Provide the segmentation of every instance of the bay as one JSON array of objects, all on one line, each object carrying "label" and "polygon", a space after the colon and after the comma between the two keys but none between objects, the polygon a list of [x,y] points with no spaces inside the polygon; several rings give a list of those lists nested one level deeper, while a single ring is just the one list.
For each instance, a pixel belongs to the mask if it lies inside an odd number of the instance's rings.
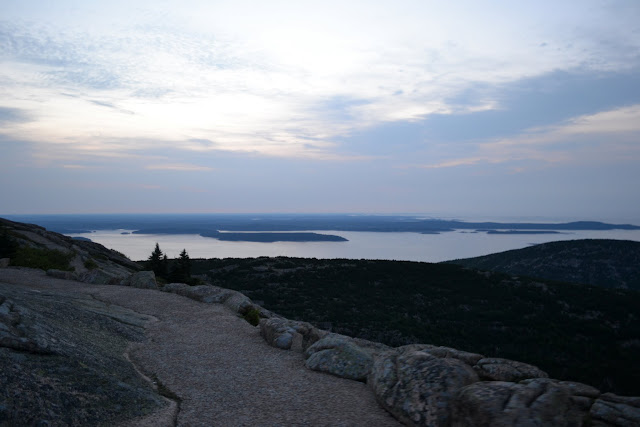
[{"label": "bay", "polygon": [[175,258],[185,248],[192,258],[244,258],[264,256],[280,256],[314,258],[376,259],[436,262],[479,256],[514,249],[524,248],[530,245],[554,241],[584,239],[611,239],[640,241],[640,230],[577,231],[565,232],[561,234],[509,234],[499,235],[459,230],[437,234],[423,234],[408,232],[357,232],[317,230],[307,230],[315,233],[338,235],[349,240],[345,242],[275,242],[271,243],[222,241],[212,238],[191,234],[172,235],[158,234],[123,234],[134,230],[97,230],[90,233],[68,234],[73,237],[84,237],[127,255],[131,260],[143,260],[148,258],[157,242],[169,258]]}]

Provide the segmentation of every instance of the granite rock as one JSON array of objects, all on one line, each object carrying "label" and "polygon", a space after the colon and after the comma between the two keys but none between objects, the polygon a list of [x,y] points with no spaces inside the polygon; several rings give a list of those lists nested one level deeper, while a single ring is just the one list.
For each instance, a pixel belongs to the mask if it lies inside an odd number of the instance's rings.
[{"label": "granite rock", "polygon": [[327,332],[318,329],[306,322],[296,321],[280,318],[273,317],[271,318],[261,319],[259,325],[261,335],[269,345],[280,349],[289,350],[303,351],[327,334]]},{"label": "granite rock", "polygon": [[121,281],[121,285],[125,286],[129,286],[137,288],[148,289],[158,289],[158,287],[154,271],[141,271],[133,274]]},{"label": "granite rock", "polygon": [[548,378],[548,374],[536,367],[522,362],[499,358],[483,358],[477,362],[474,368],[482,380],[503,381],[509,381],[516,382],[527,379],[534,378]]},{"label": "granite rock", "polygon": [[572,404],[570,388],[558,382],[545,379],[535,379],[526,383],[517,383],[499,381],[479,382],[466,386],[459,390],[452,402],[452,420],[451,425],[456,427],[471,426],[485,427],[502,426],[581,426],[587,417],[587,413],[576,409]]},{"label": "granite rock", "polygon": [[590,414],[593,426],[602,427],[611,427],[640,426],[640,397],[628,397],[620,396],[610,393],[604,393],[596,400],[591,408]]},{"label": "granite rock", "polygon": [[440,358],[423,351],[406,351],[402,353],[395,351],[390,351],[381,354],[376,358],[368,378],[368,383],[375,395],[380,405],[402,422],[408,425],[431,426],[448,426],[450,422],[450,402],[457,392],[461,388],[478,381],[478,376],[470,366],[456,359],[450,358]]},{"label": "granite rock", "polygon": [[357,345],[348,337],[335,334],[329,334],[312,345],[304,352],[307,358],[305,365],[310,369],[318,371],[330,373],[339,377],[361,381],[365,381],[370,371],[373,364],[373,356],[371,351]]}]

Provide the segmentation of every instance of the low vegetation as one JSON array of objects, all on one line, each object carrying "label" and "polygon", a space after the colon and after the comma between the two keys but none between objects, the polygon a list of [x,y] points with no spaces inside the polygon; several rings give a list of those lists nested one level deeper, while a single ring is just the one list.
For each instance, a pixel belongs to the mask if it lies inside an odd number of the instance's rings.
[{"label": "low vegetation", "polygon": [[520,249],[471,258],[455,260],[449,263],[462,265],[470,268],[501,272],[509,274],[532,276],[547,279],[588,284],[612,288],[624,288],[640,290],[640,242],[622,240],[600,239],[576,240],[551,242]]},{"label": "low vegetation", "polygon": [[74,253],[68,253],[57,250],[35,248],[24,245],[17,249],[13,258],[11,258],[11,265],[42,269],[44,270],[53,269],[68,271],[72,271],[75,269],[69,265],[74,256]]},{"label": "low vegetation", "polygon": [[556,378],[585,382],[601,389],[627,395],[640,395],[640,364],[640,320],[638,312],[640,292],[522,278],[498,273],[481,272],[454,265],[405,262],[354,260],[327,260],[288,258],[257,258],[253,259],[225,259],[191,260],[193,274],[206,274],[213,284],[242,292],[264,307],[288,318],[308,321],[322,328],[395,346],[411,343],[427,343],[452,347],[493,357],[504,357],[537,365]]}]

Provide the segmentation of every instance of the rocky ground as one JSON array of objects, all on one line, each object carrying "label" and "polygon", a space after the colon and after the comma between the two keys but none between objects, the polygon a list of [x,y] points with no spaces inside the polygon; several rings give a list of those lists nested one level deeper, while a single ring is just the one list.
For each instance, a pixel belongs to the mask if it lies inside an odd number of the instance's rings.
[{"label": "rocky ground", "polygon": [[[259,328],[252,326],[224,305],[202,303],[174,294],[129,287],[94,285],[52,278],[35,269],[0,269],[0,289],[3,300],[2,311],[13,318],[3,317],[4,329],[14,329],[3,335],[0,351],[4,368],[0,378],[1,404],[0,423],[14,425],[89,425],[123,423],[137,425],[397,425],[397,421],[377,405],[374,396],[363,383],[305,369],[303,355],[271,347],[260,337]],[[157,391],[136,372],[136,368],[155,383]],[[14,344],[9,343],[4,337],[14,337]]]},{"label": "rocky ground", "polygon": [[[150,413],[168,404],[136,371],[126,357],[127,348],[131,344],[145,340],[145,325],[153,321],[153,317],[96,299],[92,294],[78,291],[83,284],[48,278],[36,270],[1,269],[0,292],[0,425],[94,425],[104,422],[115,422]],[[57,285],[48,289],[47,284]]]}]

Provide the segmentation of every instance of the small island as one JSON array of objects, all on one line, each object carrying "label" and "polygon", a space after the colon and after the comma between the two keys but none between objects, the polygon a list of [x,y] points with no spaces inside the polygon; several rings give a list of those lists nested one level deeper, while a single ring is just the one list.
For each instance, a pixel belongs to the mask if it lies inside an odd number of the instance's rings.
[{"label": "small island", "polygon": [[546,230],[495,230],[491,229],[489,230],[476,230],[482,232],[486,232],[486,234],[499,235],[516,235],[514,234],[523,235],[527,235],[550,234],[567,234],[558,231]]},{"label": "small island", "polygon": [[223,232],[204,232],[199,234],[205,237],[209,237],[224,241],[251,242],[263,242],[267,243],[280,242],[343,242],[348,240],[341,236],[308,232]]}]

